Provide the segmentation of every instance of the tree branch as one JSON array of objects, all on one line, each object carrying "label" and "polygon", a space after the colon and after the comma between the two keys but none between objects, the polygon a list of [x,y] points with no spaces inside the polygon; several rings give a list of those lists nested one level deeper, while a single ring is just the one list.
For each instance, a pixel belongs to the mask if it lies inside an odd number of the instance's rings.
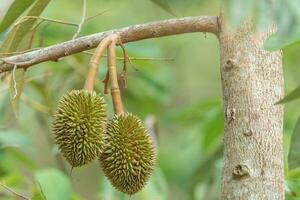
[{"label": "tree branch", "polygon": [[0,61],[0,73],[13,70],[15,63],[18,68],[23,68],[25,69],[33,65],[47,61],[56,61],[60,58],[67,56],[90,49],[95,48],[104,38],[113,33],[117,33],[120,36],[122,43],[132,42],[135,41],[151,38],[161,37],[171,35],[195,32],[209,32],[218,35],[219,30],[218,21],[218,17],[214,16],[199,16],[195,17],[191,17],[177,18],[130,26],[124,28],[107,31],[86,36],[73,40],[68,41],[58,44],[36,50],[13,56],[2,58]]}]

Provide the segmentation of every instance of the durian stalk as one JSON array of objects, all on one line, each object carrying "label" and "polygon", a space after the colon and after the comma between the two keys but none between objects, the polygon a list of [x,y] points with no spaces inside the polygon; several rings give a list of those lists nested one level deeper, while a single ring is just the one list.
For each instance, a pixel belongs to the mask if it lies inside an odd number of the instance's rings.
[{"label": "durian stalk", "polygon": [[118,35],[112,35],[111,42],[108,46],[108,78],[110,82],[111,95],[115,114],[112,120],[107,124],[106,131],[104,138],[105,143],[103,152],[100,156],[100,160],[103,171],[114,187],[120,191],[130,195],[134,194],[142,189],[148,180],[154,168],[155,164],[156,156],[153,143],[142,122],[138,117],[130,113],[124,112],[119,86],[118,81],[116,62],[116,44],[120,42]]},{"label": "durian stalk", "polygon": [[98,95],[94,92],[94,86],[98,70],[99,61],[105,49],[112,41],[110,36],[101,41],[90,61],[88,73],[86,78],[86,82],[83,90],[73,90],[63,97],[63,98],[59,103],[56,113],[54,116],[53,129],[55,136],[55,140],[58,145],[60,150],[66,159],[67,159],[73,168],[87,164],[101,154],[103,149],[103,138],[107,121],[106,116],[105,102],[102,96]]},{"label": "durian stalk", "polygon": [[93,91],[94,86],[98,70],[99,63],[100,59],[101,58],[104,51],[111,41],[111,36],[104,38],[99,44],[95,52],[91,58],[89,65],[89,69],[87,75],[85,84],[84,89],[91,92],[92,91]]},{"label": "durian stalk", "polygon": [[111,93],[113,104],[115,114],[119,115],[120,114],[124,113],[124,111],[121,96],[119,87],[117,74],[116,57],[116,44],[118,40],[118,35],[114,34],[111,38],[111,42],[108,46],[108,62],[107,60],[108,65],[108,69],[110,85]]}]

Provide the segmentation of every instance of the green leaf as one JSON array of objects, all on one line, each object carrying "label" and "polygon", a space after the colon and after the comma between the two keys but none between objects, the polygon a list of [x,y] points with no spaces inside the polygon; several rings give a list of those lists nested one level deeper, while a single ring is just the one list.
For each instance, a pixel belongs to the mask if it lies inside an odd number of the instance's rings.
[{"label": "green leaf", "polygon": [[0,152],[3,151],[7,152],[7,153],[26,166],[31,169],[35,169],[36,167],[35,163],[27,156],[26,148],[28,150],[32,145],[27,135],[22,132],[19,131],[14,129],[1,129],[0,132]]},{"label": "green leaf", "polygon": [[287,191],[285,191],[288,198],[286,199],[295,200],[299,200],[298,196],[300,193],[299,189],[300,187],[300,181],[299,179],[291,180],[287,179],[285,183],[286,185],[285,190]]},{"label": "green leaf", "polygon": [[147,200],[160,199],[169,199],[168,196],[168,185],[163,173],[161,169],[158,168],[160,167],[156,167],[149,181],[146,185],[144,189],[137,194],[136,193],[136,198],[139,199]]},{"label": "green leaf", "polygon": [[56,169],[44,169],[42,170],[36,171],[34,174],[35,179],[37,182],[41,187],[41,191],[45,196],[47,200],[56,200],[60,199],[65,200],[70,200],[71,198],[71,185],[69,180],[67,176],[60,171]]},{"label": "green leaf", "polygon": [[35,162],[29,157],[28,158],[28,154],[25,153],[18,148],[10,148],[8,149],[9,153],[10,154],[17,160],[27,167],[31,170],[35,170],[37,167]]},{"label": "green leaf", "polygon": [[46,200],[43,195],[44,194],[38,193],[40,192],[35,192],[31,198],[31,200]]},{"label": "green leaf", "polygon": [[291,33],[287,34],[284,34],[277,32],[271,35],[264,43],[264,49],[269,51],[273,51],[285,48],[291,45],[298,44],[299,44],[300,40],[300,30],[299,26],[296,30],[291,30]]},{"label": "green leaf", "polygon": [[220,166],[218,160],[222,160],[223,147],[221,146],[213,152],[211,152],[208,154],[204,154],[205,156],[203,160],[201,161],[191,177],[190,184],[190,191],[194,191],[198,183],[203,183],[212,179],[218,179],[218,177],[220,177],[219,173],[221,174],[222,163]]},{"label": "green leaf", "polygon": [[151,1],[163,9],[167,12],[176,17],[176,15],[171,8],[168,2],[168,0],[151,0]]},{"label": "green leaf", "polygon": [[211,112],[215,112],[216,109],[221,109],[221,102],[218,100],[209,99],[207,100],[199,100],[199,102],[192,105],[185,106],[181,108],[175,110],[171,110],[168,114],[168,120],[170,120],[170,123],[178,123],[193,124],[197,124],[196,122],[203,119],[207,119],[207,114],[208,116]]},{"label": "green leaf", "polygon": [[10,129],[4,129],[0,130],[0,145],[4,147],[5,146],[18,146],[20,147],[29,146],[30,142],[29,143],[29,138],[24,134],[16,130]]},{"label": "green leaf", "polygon": [[80,195],[76,193],[72,193],[72,195],[71,200],[86,200],[80,196]]},{"label": "green leaf", "polygon": [[[33,26],[36,20],[37,19],[30,19],[21,24],[17,25],[11,30],[6,38],[3,43],[0,49],[0,52],[8,52],[21,51],[26,50],[31,48],[33,40],[36,30]],[[18,109],[19,100],[22,93],[24,84],[25,76],[24,70],[14,70],[12,74],[10,83],[11,95],[11,102],[14,113],[17,115]],[[44,9],[46,7],[50,0],[39,0],[35,2],[35,3],[29,11],[28,14],[30,16],[39,16]]]},{"label": "green leaf", "polygon": [[291,170],[289,170],[286,176],[287,179],[289,180],[298,179],[300,182],[300,167],[296,167],[298,168],[295,168]]},{"label": "green leaf", "polygon": [[229,14],[229,22],[235,27],[237,27],[245,20],[246,16],[253,15],[253,9],[255,5],[256,5],[258,1],[256,0],[242,0],[244,1],[236,0],[226,0],[226,5],[228,5],[228,9],[227,13]]},{"label": "green leaf", "polygon": [[283,0],[277,2],[277,10],[275,9],[274,15],[275,15],[277,23],[278,31],[270,36],[265,42],[263,47],[267,50],[272,51],[282,49],[287,47],[291,45],[299,43],[300,39],[299,7],[300,6],[299,1],[295,0]]},{"label": "green leaf", "polygon": [[300,131],[300,115],[296,123],[292,136],[291,140],[289,153],[288,160],[288,165],[290,169],[292,169],[300,166]]},{"label": "green leaf", "polygon": [[277,104],[281,104],[289,102],[293,100],[295,100],[299,98],[300,98],[300,86],[298,87],[290,93],[287,95],[281,100],[276,103]]},{"label": "green leaf", "polygon": [[222,142],[222,138],[224,126],[223,113],[222,109],[221,109],[219,110],[218,110],[214,113],[212,113],[212,116],[206,116],[207,118],[204,123],[204,128],[203,132],[205,133],[203,136],[202,146],[204,151],[208,153],[212,151],[213,151],[221,146]]},{"label": "green leaf", "polygon": [[15,0],[10,7],[4,17],[0,25],[0,33],[7,29],[13,22],[35,2],[35,0]]},{"label": "green leaf", "polygon": [[[26,21],[16,26],[10,31],[5,39],[2,44],[0,50],[0,52],[5,52],[5,53],[9,52],[13,52],[17,50],[21,50],[19,48],[20,44],[22,44],[22,40],[25,40],[29,38],[24,37],[29,33],[33,26],[36,21],[36,19],[29,19]],[[39,0],[37,1],[36,1],[27,14],[29,16],[39,16],[51,0]]]}]

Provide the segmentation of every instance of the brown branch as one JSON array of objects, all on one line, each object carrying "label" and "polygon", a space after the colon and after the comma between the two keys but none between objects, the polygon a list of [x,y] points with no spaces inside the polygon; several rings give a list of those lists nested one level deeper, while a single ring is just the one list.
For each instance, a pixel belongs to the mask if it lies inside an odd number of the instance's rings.
[{"label": "brown branch", "polygon": [[[137,61],[173,61],[176,59],[172,58],[166,58],[156,57],[158,58],[152,57],[132,57],[127,55],[127,56],[126,60]],[[80,52],[88,55],[92,55],[95,53],[88,51],[84,51]],[[119,60],[124,60],[124,54],[122,57],[118,57],[117,55],[116,59]],[[106,57],[108,56],[104,54],[103,56],[102,54],[102,57]],[[0,54],[1,56],[1,52]]]},{"label": "brown branch", "polygon": [[60,58],[90,49],[94,48],[106,37],[111,34],[116,33],[119,35],[123,43],[131,42],[151,38],[161,37],[171,35],[195,32],[209,32],[218,35],[219,30],[218,21],[218,17],[214,16],[199,16],[195,17],[191,17],[177,18],[153,22],[137,25],[135,25],[119,29],[93,34],[73,40],[54,45],[48,47],[18,55],[2,58],[0,62],[0,73],[12,70],[15,63],[20,68],[27,68],[33,65],[47,61],[56,61]]}]

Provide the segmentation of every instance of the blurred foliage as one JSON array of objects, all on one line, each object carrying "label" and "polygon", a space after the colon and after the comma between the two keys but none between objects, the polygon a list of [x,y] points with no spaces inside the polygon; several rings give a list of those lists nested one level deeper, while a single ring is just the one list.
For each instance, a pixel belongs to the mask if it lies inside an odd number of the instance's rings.
[{"label": "blurred foliage", "polygon": [[176,15],[173,10],[172,10],[170,5],[168,1],[169,0],[150,0],[159,6],[163,9],[171,14],[171,15],[176,16]]},{"label": "blurred foliage", "polygon": [[284,48],[290,45],[299,43],[300,39],[300,16],[299,11],[300,5],[300,1],[296,0],[225,0],[228,13],[230,21],[234,26],[237,26],[244,21],[245,18],[250,15],[255,19],[256,23],[256,28],[261,29],[266,28],[268,24],[275,23],[277,24],[277,32],[272,34],[265,42],[265,49],[273,51]]},{"label": "blurred foliage", "polygon": [[[161,57],[174,58],[176,61],[134,61],[134,67],[129,66],[128,76],[128,88],[123,89],[124,103],[127,109],[143,118],[153,114],[158,122],[157,135],[159,156],[156,168],[146,187],[139,193],[130,198],[134,200],[197,199],[215,200],[219,198],[221,181],[222,157],[223,114],[222,109],[219,64],[218,41],[214,36],[194,33],[125,44],[128,54],[135,57]],[[69,90],[82,88],[90,56],[82,53],[64,58],[59,62],[46,62],[25,71],[17,70],[13,73],[1,74],[0,95],[0,182],[17,192],[35,200],[54,199],[62,200],[127,199],[129,197],[113,189],[103,175],[97,161],[81,168],[75,168],[70,176],[71,169],[61,156],[53,142],[51,127],[52,114],[61,96]],[[26,1],[0,0],[11,3],[12,8],[6,7],[7,13],[3,18],[0,27],[1,52],[6,53],[51,45],[71,39],[76,31],[76,27],[32,19],[16,26],[12,24],[21,15],[41,16],[76,23],[81,20],[82,0],[68,0],[54,1],[44,0]],[[83,25],[81,36],[128,25],[169,18],[170,14],[180,16],[205,15],[215,15],[219,13],[220,5],[219,1],[197,0],[186,1],[174,0],[136,0],[118,1],[88,0],[88,16],[92,16],[105,10],[109,11],[90,20]],[[268,50],[283,48],[286,92],[289,93],[300,84],[299,52],[300,48],[297,44],[299,40],[298,28],[299,16],[297,0],[283,0],[271,7],[269,1],[251,0],[226,0],[226,4],[232,24],[239,24],[247,14],[253,14],[257,22],[257,27],[261,28],[274,19],[278,24],[278,32],[271,36],[265,45]],[[300,173],[297,155],[299,150],[299,120],[296,124],[299,113],[299,92],[285,98],[295,100],[285,105],[284,144],[287,199],[296,199],[300,194]],[[15,199],[12,193],[0,186],[0,198],[4,200]],[[110,118],[113,112],[110,97],[106,96]],[[99,73],[99,80],[106,74],[103,61]],[[99,81],[96,86],[98,92],[103,91],[103,84]],[[18,94],[18,102],[13,98],[16,90]]]}]

